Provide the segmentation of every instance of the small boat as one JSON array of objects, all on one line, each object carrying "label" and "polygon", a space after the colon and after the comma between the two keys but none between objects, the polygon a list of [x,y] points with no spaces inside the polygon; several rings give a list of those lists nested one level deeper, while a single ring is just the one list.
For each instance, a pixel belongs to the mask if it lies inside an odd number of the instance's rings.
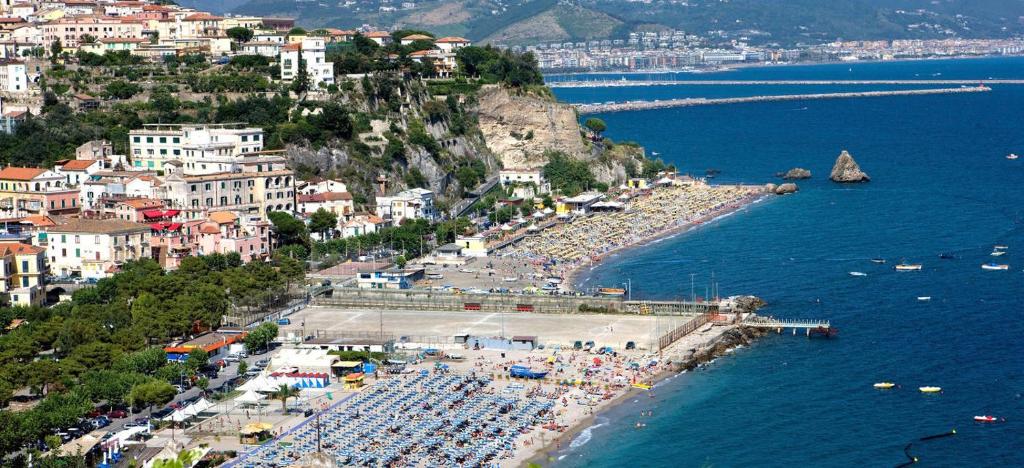
[{"label": "small boat", "polygon": [[941,387],[929,386],[921,386],[923,387],[919,387],[919,391],[923,393],[937,393],[942,391]]},{"label": "small boat", "polygon": [[873,387],[877,389],[890,389],[895,387],[895,384],[891,382],[880,382],[874,384]]},{"label": "small boat", "polygon": [[994,250],[1004,250],[1008,249],[1008,246],[1004,245],[995,245],[993,246]]},{"label": "small boat", "polygon": [[648,390],[652,387],[649,385],[641,383],[634,383],[633,382],[632,387],[640,389]]},{"label": "small boat", "polygon": [[977,422],[998,422],[1001,420],[1000,419],[993,416],[987,415],[983,415],[981,416],[974,416],[973,420]]},{"label": "small boat", "polygon": [[922,270],[923,266],[920,264],[916,264],[900,263],[902,264],[895,265],[894,268],[897,271],[917,271]]},{"label": "small boat", "polygon": [[988,263],[981,265],[982,270],[997,271],[1009,270],[1009,265],[1005,264]]},{"label": "small boat", "polygon": [[607,288],[603,287],[598,289],[598,294],[608,296],[621,296],[625,294],[625,289],[621,288]]},{"label": "small boat", "polygon": [[1011,160],[1016,160],[1020,157],[1019,156],[1013,153],[1011,153],[1006,156],[1006,159]]},{"label": "small boat", "polygon": [[867,276],[867,274],[863,272],[856,271],[852,271],[848,273],[850,274],[849,275],[858,277],[862,277]]},{"label": "small boat", "polygon": [[887,262],[886,261],[884,258],[873,258],[869,260],[873,263],[879,264],[883,264]]},{"label": "small boat", "polygon": [[929,301],[931,300],[931,296],[918,296],[917,299],[919,301]]},{"label": "small boat", "polygon": [[1006,252],[1002,250],[994,250],[990,255],[995,257],[1002,256],[1006,254]]}]

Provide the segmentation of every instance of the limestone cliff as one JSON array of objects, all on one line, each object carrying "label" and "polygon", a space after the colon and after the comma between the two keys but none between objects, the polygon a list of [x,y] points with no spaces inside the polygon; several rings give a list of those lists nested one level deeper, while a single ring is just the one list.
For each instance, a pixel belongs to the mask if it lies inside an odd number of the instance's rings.
[{"label": "limestone cliff", "polygon": [[845,150],[843,150],[836,161],[830,175],[830,179],[835,182],[844,183],[865,182],[870,181],[870,177],[862,171],[857,163],[851,155]]},{"label": "limestone cliff", "polygon": [[547,162],[544,153],[549,150],[561,151],[574,158],[586,158],[589,152],[580,134],[576,112],[570,105],[531,95],[514,95],[499,86],[486,86],[479,91],[477,109],[479,126],[488,147],[502,162],[505,167],[539,167]]}]

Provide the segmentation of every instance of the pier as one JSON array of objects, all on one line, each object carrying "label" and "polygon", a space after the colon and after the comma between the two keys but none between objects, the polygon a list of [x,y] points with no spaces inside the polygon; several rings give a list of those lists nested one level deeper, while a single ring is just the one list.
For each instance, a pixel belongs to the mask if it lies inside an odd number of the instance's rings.
[{"label": "pier", "polygon": [[549,88],[583,88],[616,87],[665,86],[716,86],[771,85],[895,85],[899,86],[906,85],[924,86],[931,85],[941,86],[956,85],[990,85],[994,84],[1005,85],[1024,85],[1024,80],[1004,79],[986,80],[976,79],[974,80],[603,80],[581,81],[558,81],[546,83]]},{"label": "pier", "polygon": [[898,96],[912,96],[990,92],[991,88],[984,86],[973,87],[901,90],[807,94],[791,95],[776,95],[724,98],[689,98],[647,101],[643,100],[615,103],[575,104],[579,114],[588,114],[684,107],[697,106],[764,102],[854,98]]},{"label": "pier", "polygon": [[742,322],[742,325],[755,328],[772,329],[777,330],[780,334],[783,329],[793,329],[794,333],[798,330],[804,330],[807,336],[820,335],[827,337],[835,336],[839,331],[832,327],[828,320],[803,319],[779,319],[771,317],[753,316]]}]

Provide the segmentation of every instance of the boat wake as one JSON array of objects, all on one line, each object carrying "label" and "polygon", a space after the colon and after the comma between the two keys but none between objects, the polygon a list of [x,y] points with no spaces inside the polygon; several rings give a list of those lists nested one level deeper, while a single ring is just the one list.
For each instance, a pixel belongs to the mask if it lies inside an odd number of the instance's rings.
[{"label": "boat wake", "polygon": [[577,449],[588,443],[593,437],[592,430],[607,425],[609,419],[600,417],[595,420],[599,423],[590,426],[582,430],[576,438],[570,443],[569,448],[572,449]]}]

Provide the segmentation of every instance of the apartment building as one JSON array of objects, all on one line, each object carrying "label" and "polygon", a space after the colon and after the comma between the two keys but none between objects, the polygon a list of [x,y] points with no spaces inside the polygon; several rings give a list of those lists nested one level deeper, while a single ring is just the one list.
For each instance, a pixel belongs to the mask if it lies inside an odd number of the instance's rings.
[{"label": "apartment building", "polygon": [[0,59],[0,91],[16,94],[28,93],[28,78],[25,63],[19,60],[4,59]]},{"label": "apartment building", "polygon": [[439,218],[434,203],[434,193],[430,190],[419,188],[415,188],[403,191],[393,196],[376,198],[376,215],[396,226],[406,219],[425,219],[433,221]]},{"label": "apartment building", "polygon": [[283,157],[270,163],[258,162],[254,164],[239,164],[235,172],[195,175],[189,175],[178,172],[173,172],[163,178],[158,193],[160,198],[166,200],[170,207],[183,210],[185,219],[201,219],[216,211],[229,211],[264,216],[270,211],[295,211],[294,172],[286,168]]},{"label": "apartment building", "polygon": [[50,44],[57,40],[66,48],[77,48],[81,43],[82,36],[87,35],[97,39],[118,38],[137,38],[142,37],[143,25],[142,21],[132,19],[95,16],[67,18],[45,23],[41,25],[44,43]]},{"label": "apartment building", "polygon": [[151,257],[150,243],[151,229],[148,225],[116,219],[99,219],[73,218],[48,229],[48,254],[51,271],[55,274],[63,276],[80,276],[84,278],[100,278],[107,277],[119,270],[120,265],[127,261]]},{"label": "apartment building", "polygon": [[174,160],[183,162],[185,174],[205,174],[230,171],[238,155],[262,151],[263,145],[263,133],[261,128],[247,127],[243,124],[192,125],[148,124],[142,128],[129,131],[129,139],[132,167],[137,170],[164,170],[166,162]]},{"label": "apartment building", "polygon": [[45,278],[47,271],[45,248],[17,242],[0,242],[0,301],[12,306],[34,306],[42,305],[45,300]]},{"label": "apartment building", "polygon": [[9,166],[0,171],[0,216],[8,218],[22,217],[32,215],[71,214],[79,211],[79,190],[67,184],[63,176],[47,169]]},{"label": "apartment building", "polygon": [[305,37],[300,42],[283,45],[281,49],[280,69],[282,81],[290,82],[298,77],[300,64],[304,63],[306,72],[309,78],[310,87],[315,89],[335,83],[334,77],[333,62],[326,62],[326,45],[324,37]]}]

